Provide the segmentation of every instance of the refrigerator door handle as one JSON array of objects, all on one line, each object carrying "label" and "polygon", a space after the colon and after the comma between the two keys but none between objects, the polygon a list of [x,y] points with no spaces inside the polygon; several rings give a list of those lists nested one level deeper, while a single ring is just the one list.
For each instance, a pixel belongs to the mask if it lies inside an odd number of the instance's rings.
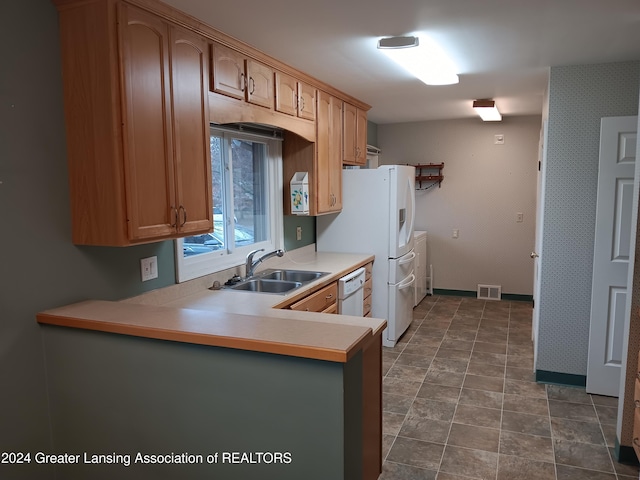
[{"label": "refrigerator door handle", "polygon": [[398,265],[404,265],[411,262],[415,259],[416,255],[414,251],[411,251],[407,256],[407,258],[403,259],[398,262]]},{"label": "refrigerator door handle", "polygon": [[412,273],[408,278],[410,279],[405,282],[400,282],[402,283],[398,284],[398,290],[402,290],[408,288],[415,283],[415,275]]},{"label": "refrigerator door handle", "polygon": [[413,238],[415,218],[415,210],[416,206],[415,193],[414,191],[415,187],[415,179],[412,177],[409,181],[408,187],[411,210],[409,213],[409,217],[410,221],[409,228],[407,228],[407,237],[406,241],[407,243]]}]

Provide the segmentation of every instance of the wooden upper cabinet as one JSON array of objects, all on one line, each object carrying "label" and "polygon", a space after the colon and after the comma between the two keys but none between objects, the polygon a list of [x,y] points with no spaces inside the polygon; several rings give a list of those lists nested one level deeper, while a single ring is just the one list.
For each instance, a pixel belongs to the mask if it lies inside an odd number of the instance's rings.
[{"label": "wooden upper cabinet", "polygon": [[250,103],[272,109],[274,104],[274,75],[272,69],[252,59],[246,59],[247,83],[247,101]]},{"label": "wooden upper cabinet", "polygon": [[124,176],[128,200],[129,236],[132,241],[152,239],[208,231],[213,227],[208,121],[208,96],[207,92],[208,70],[206,40],[179,27],[169,25],[151,13],[123,4],[120,24],[123,49],[123,72],[126,79],[123,95],[126,108],[125,125],[126,135],[125,166],[128,174]]},{"label": "wooden upper cabinet", "polygon": [[317,190],[317,214],[339,212],[342,208],[342,111],[343,101],[319,90],[317,104],[317,130],[315,171]]},{"label": "wooden upper cabinet", "polygon": [[316,88],[300,81],[290,75],[276,71],[275,76],[275,109],[277,111],[309,120],[315,120],[316,116]]},{"label": "wooden upper cabinet", "polygon": [[245,69],[245,56],[236,51],[218,44],[213,43],[211,48],[212,62],[212,91],[240,99],[245,99],[246,84]]},{"label": "wooden upper cabinet", "polygon": [[367,112],[344,101],[343,112],[343,163],[353,165],[362,165],[366,164],[367,125]]},{"label": "wooden upper cabinet", "polygon": [[301,100],[298,107],[298,116],[310,120],[316,120],[316,100],[317,92],[316,88],[309,85],[303,82],[298,82],[298,95]]},{"label": "wooden upper cabinet", "polygon": [[283,159],[284,203],[285,214],[291,214],[290,187],[290,181],[296,172],[304,171],[309,173],[309,215],[313,216],[338,212],[342,209],[342,100],[318,89],[316,109],[316,142],[311,142],[291,132],[286,132],[283,144]]},{"label": "wooden upper cabinet", "polygon": [[172,137],[170,133],[171,113],[169,58],[169,27],[157,17],[122,3],[119,12],[120,37],[122,48],[122,72],[124,80],[122,95],[123,110],[125,179],[129,236],[131,240],[167,236],[175,230],[177,207],[176,203]]},{"label": "wooden upper cabinet", "polygon": [[63,64],[69,177],[74,244],[123,246],[210,231],[213,226],[208,121],[208,68],[207,41],[147,11],[122,2],[98,0],[91,2],[78,2],[73,9],[62,8],[59,13]]},{"label": "wooden upper cabinet", "polygon": [[179,224],[178,229],[184,234],[211,230],[213,225],[212,184],[211,172],[208,94],[208,42],[200,36],[177,27],[170,29],[171,49],[171,65],[173,120],[173,141],[175,156],[175,178]]},{"label": "wooden upper cabinet", "polygon": [[274,99],[274,87],[273,70],[269,67],[258,62],[232,49],[213,42],[211,49],[212,79],[212,91],[246,101],[266,108],[273,109]]}]

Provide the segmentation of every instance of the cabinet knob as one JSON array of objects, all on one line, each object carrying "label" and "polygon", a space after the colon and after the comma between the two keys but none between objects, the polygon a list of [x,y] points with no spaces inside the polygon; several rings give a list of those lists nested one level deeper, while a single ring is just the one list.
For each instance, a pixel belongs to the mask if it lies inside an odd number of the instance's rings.
[{"label": "cabinet knob", "polygon": [[185,208],[181,205],[180,204],[179,211],[182,211],[182,215],[183,219],[182,224],[181,222],[180,227],[182,227],[186,224],[187,220],[187,213]]},{"label": "cabinet knob", "polygon": [[640,400],[634,400],[635,408],[640,408]]},{"label": "cabinet knob", "polygon": [[246,89],[246,78],[244,73],[241,73],[240,76],[240,89],[243,93]]},{"label": "cabinet knob", "polygon": [[638,446],[639,448],[640,446],[640,439],[637,437],[636,436],[633,440],[634,445]]},{"label": "cabinet knob", "polygon": [[326,296],[326,300],[329,300],[333,298],[333,294],[330,294]]},{"label": "cabinet knob", "polygon": [[174,218],[174,222],[170,224],[170,227],[175,228],[177,227],[178,221],[178,210],[172,205],[170,208],[170,216]]}]

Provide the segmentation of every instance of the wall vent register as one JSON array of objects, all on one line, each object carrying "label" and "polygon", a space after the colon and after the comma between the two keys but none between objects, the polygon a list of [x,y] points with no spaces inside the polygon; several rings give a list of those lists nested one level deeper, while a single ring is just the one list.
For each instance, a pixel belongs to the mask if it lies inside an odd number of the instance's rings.
[{"label": "wall vent register", "polygon": [[501,285],[486,285],[478,284],[477,293],[477,298],[487,300],[501,300]]}]

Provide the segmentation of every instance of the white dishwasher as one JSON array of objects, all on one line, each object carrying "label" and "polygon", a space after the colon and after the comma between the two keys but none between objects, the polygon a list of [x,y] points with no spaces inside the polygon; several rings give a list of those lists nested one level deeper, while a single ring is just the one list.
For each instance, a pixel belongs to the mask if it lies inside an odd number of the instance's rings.
[{"label": "white dishwasher", "polygon": [[363,288],[365,281],[365,275],[366,269],[362,267],[343,277],[338,280],[338,314],[357,316],[363,316]]}]

